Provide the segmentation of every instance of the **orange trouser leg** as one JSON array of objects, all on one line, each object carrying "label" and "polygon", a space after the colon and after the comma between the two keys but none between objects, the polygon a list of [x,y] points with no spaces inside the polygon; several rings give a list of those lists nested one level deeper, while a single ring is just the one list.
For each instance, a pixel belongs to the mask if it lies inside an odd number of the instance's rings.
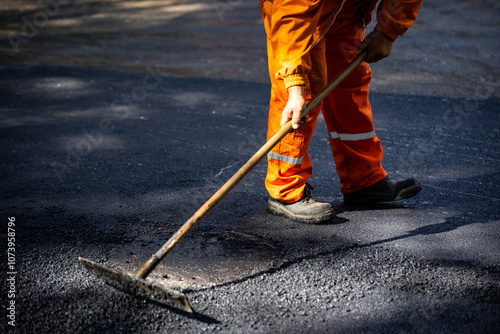
[{"label": "orange trouser leg", "polygon": [[[322,106],[318,106],[309,115],[307,122],[299,129],[287,135],[268,155],[268,167],[265,184],[270,196],[278,200],[288,203],[294,203],[302,197],[306,181],[312,175],[312,165],[307,150]],[[288,92],[282,80],[271,77],[272,86],[268,124],[267,140],[269,140],[280,128],[281,115],[288,99]],[[326,85],[325,51],[324,43],[319,43],[311,52],[312,63],[317,65],[308,77],[309,81],[306,85],[305,90],[306,101],[308,101]],[[270,61],[270,73],[275,73],[272,63]]]},{"label": "orange trouser leg", "polygon": [[[381,165],[383,153],[381,144],[374,131],[371,108],[368,98],[368,86],[371,79],[371,72],[370,67],[367,63],[363,63],[323,101],[323,113],[329,134],[329,139],[338,174],[340,179],[342,193],[348,193],[358,190],[378,182],[387,175]],[[364,32],[361,20],[351,21],[343,20],[333,26],[325,36],[326,48],[326,58],[328,73],[328,81],[334,77],[353,59],[355,50],[364,37]]]}]

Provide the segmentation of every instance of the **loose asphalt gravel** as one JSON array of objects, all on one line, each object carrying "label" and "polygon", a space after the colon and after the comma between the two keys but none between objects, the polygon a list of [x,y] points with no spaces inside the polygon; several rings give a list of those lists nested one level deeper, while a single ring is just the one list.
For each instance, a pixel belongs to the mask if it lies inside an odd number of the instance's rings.
[{"label": "loose asphalt gravel", "polygon": [[[193,333],[204,332],[249,333],[319,333],[396,332],[493,333],[499,330],[500,308],[498,226],[498,201],[499,167],[497,99],[475,101],[373,93],[372,104],[378,111],[377,130],[386,149],[385,166],[396,177],[417,176],[425,187],[419,196],[401,203],[362,208],[343,207],[332,163],[317,163],[331,159],[321,119],[310,149],[317,168],[312,181],[318,198],[334,203],[338,217],[328,224],[316,226],[298,224],[265,213],[266,194],[262,184],[266,163],[262,163],[166,258],[206,284],[194,284],[184,289],[196,312],[191,316],[156,302],[131,296],[108,286],[88,273],[76,260],[79,255],[107,265],[125,264],[150,243],[154,248],[178,228],[263,142],[268,88],[267,84],[160,76],[161,84],[140,101],[123,102],[143,82],[145,74],[60,67],[47,68],[3,63],[1,83],[2,112],[2,219],[16,217],[15,331],[4,321],[7,332],[34,333],[74,332],[89,333]],[[450,109],[469,110],[468,119],[456,127],[443,115]],[[202,276],[223,267],[219,277]],[[250,272],[244,264],[251,263],[256,269]],[[2,239],[5,248],[7,237],[4,228]]]}]

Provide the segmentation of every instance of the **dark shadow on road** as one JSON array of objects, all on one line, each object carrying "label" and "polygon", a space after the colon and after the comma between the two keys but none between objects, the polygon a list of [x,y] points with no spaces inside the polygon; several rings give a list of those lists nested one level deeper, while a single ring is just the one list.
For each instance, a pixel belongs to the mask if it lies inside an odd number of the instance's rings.
[{"label": "dark shadow on road", "polygon": [[121,289],[113,285],[106,283],[106,285],[119,291],[122,293],[127,295],[139,302],[146,300],[150,304],[163,309],[174,313],[187,318],[199,321],[206,324],[220,324],[220,321],[197,311],[193,308],[193,313],[190,313],[178,308],[169,305],[163,302],[156,300],[144,295],[140,295],[134,294],[126,290]]},{"label": "dark shadow on road", "polygon": [[459,228],[467,225],[480,223],[485,224],[490,223],[494,220],[484,222],[480,222],[469,220],[467,221],[462,218],[464,217],[447,217],[444,222],[423,226],[411,231],[408,231],[406,234],[390,238],[380,240],[372,242],[365,244],[358,245],[357,247],[369,247],[399,240],[410,238],[418,236],[437,234],[453,231]]},{"label": "dark shadow on road", "polygon": [[334,209],[337,215],[345,212],[360,211],[386,210],[401,209],[408,208],[408,206],[399,202],[393,202],[391,203],[378,203],[371,205],[362,205],[356,206],[343,204],[337,205]]}]

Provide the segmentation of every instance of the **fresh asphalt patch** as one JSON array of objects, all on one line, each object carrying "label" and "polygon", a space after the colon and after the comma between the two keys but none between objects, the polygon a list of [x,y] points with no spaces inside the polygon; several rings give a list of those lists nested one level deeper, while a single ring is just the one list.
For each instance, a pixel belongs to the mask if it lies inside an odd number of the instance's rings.
[{"label": "fresh asphalt patch", "polygon": [[[184,290],[196,313],[192,316],[150,300],[135,297],[110,287],[88,273],[77,260],[79,255],[107,265],[133,271],[191,216],[265,141],[269,85],[259,83],[166,76],[156,67],[142,73],[61,67],[28,66],[1,62],[0,92],[1,146],[2,219],[15,216],[16,242],[15,303],[15,333],[42,333],[195,333],[204,332],[247,333],[331,333],[388,332],[495,333],[500,330],[499,245],[500,124],[498,118],[499,100],[472,100],[390,94],[371,94],[377,133],[385,149],[384,166],[394,178],[415,176],[425,187],[417,197],[399,203],[357,208],[344,206],[328,143],[326,130],[320,118],[310,151],[315,170],[312,180],[315,197],[333,203],[338,216],[328,224],[315,226],[299,224],[265,213],[267,195],[263,185],[267,162],[262,162],[184,239],[153,274],[155,278],[167,280]],[[1,248],[7,248],[7,232],[3,230]],[[4,320],[5,331],[14,329]],[[7,294],[9,287],[3,283],[2,292]]]}]

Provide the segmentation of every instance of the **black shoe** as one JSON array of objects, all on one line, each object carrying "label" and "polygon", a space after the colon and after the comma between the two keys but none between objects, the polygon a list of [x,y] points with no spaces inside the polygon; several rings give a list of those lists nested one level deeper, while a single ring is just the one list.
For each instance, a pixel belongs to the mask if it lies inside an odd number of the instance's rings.
[{"label": "black shoe", "polygon": [[412,197],[416,195],[422,188],[421,184],[413,178],[411,178],[399,181],[394,181],[387,177],[382,180],[372,185],[357,191],[350,193],[344,194],[344,203],[348,205],[361,205],[374,203],[395,201]]},{"label": "black shoe", "polygon": [[310,193],[311,186],[308,183],[304,189],[304,193],[301,199],[297,202],[288,204],[277,200],[273,198],[269,198],[267,209],[270,213],[277,215],[288,217],[292,220],[303,223],[318,224],[328,220],[334,217],[333,209],[329,203],[318,202]]}]

